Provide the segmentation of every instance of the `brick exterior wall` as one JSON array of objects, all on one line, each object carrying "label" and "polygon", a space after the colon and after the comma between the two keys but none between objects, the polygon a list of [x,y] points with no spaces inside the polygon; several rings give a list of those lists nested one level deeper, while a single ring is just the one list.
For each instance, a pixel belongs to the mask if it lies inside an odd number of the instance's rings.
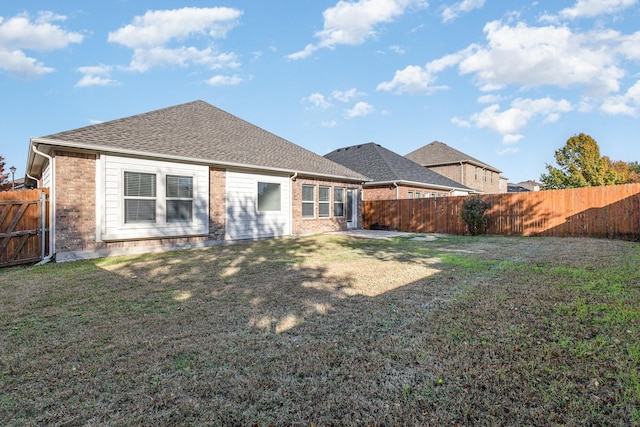
[{"label": "brick exterior wall", "polygon": [[210,236],[175,237],[113,242],[96,242],[96,155],[58,151],[54,154],[56,163],[55,194],[55,220],[56,224],[55,253],[110,250],[142,247],[157,248],[168,245],[177,245],[199,243],[211,240],[223,240],[225,231],[226,170],[222,169],[210,168]]},{"label": "brick exterior wall", "polygon": [[56,232],[55,239],[55,252],[67,252],[97,249],[96,240],[96,186],[95,177],[96,155],[60,151],[55,153],[55,228]]},{"label": "brick exterior wall", "polygon": [[[483,179],[483,169],[474,165],[467,163],[463,163],[463,165],[458,164],[438,166],[430,166],[429,169],[464,185],[468,187],[484,193],[500,193],[500,180],[498,172],[486,169],[486,180]],[[476,168],[477,170],[477,178],[476,175]]]},{"label": "brick exterior wall", "polygon": [[409,197],[408,192],[412,191],[415,199],[417,197],[417,193],[420,193],[420,198],[425,198],[425,193],[430,195],[427,197],[437,197],[448,196],[450,192],[439,189],[432,189],[399,185],[396,194],[396,188],[392,185],[386,185],[384,186],[366,186],[364,189],[364,193],[363,200],[385,200],[408,199]]},{"label": "brick exterior wall", "polygon": [[209,197],[210,195],[209,206],[209,237],[214,240],[225,240],[226,216],[226,169],[211,167],[209,170],[210,182]]},{"label": "brick exterior wall", "polygon": [[[306,178],[302,177],[298,177],[292,184],[292,234],[297,235],[303,235],[333,231],[341,231],[347,229],[347,221],[346,217],[333,217],[333,187],[340,187],[345,189],[345,210],[346,208],[346,192],[347,188],[357,188],[359,196],[362,192],[362,186],[338,181]],[[316,186],[315,197],[315,216],[312,218],[302,218],[302,185],[312,185]],[[332,188],[330,192],[331,197],[330,210],[330,217],[318,217],[318,186],[327,186]],[[362,213],[361,197],[358,197],[358,213]],[[361,228],[361,215],[357,215],[358,221],[355,228]]]}]

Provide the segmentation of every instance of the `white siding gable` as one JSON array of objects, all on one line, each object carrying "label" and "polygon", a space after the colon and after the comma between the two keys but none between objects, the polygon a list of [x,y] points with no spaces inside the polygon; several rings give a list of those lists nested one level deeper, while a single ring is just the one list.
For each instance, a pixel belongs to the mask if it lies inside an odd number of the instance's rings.
[{"label": "white siding gable", "polygon": [[[258,238],[275,237],[290,235],[291,207],[290,202],[291,186],[289,176],[266,175],[237,171],[227,171],[226,182],[226,239],[231,240],[258,239]],[[258,206],[258,186],[260,182],[280,185],[280,211],[259,211]]]}]

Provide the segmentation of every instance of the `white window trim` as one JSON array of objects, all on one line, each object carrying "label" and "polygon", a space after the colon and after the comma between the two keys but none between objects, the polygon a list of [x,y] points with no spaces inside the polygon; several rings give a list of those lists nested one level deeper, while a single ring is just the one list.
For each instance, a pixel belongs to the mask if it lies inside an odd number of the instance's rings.
[{"label": "white window trim", "polygon": [[[99,197],[101,204],[99,238],[104,241],[126,240],[150,238],[207,235],[209,231],[209,171],[207,166],[203,166],[114,156],[101,156],[100,162],[102,179]],[[130,172],[149,173],[156,174],[156,223],[125,223],[124,208],[124,171]],[[193,181],[193,194],[192,217],[191,221],[166,221],[166,175],[189,176]]]},{"label": "white window trim", "polygon": [[[308,184],[302,184],[301,189],[301,203],[303,208],[305,204],[311,204],[313,208],[313,214],[309,216],[310,215],[305,216],[302,212],[300,216],[304,219],[316,218],[316,190],[317,186],[316,185]],[[313,200],[309,201],[305,201],[303,197],[304,193],[303,189],[305,188],[303,187],[311,187],[313,190]],[[304,209],[301,211],[304,212]]]},{"label": "white window trim", "polygon": [[[318,217],[321,218],[330,218],[331,216],[331,205],[332,195],[331,193],[332,187],[328,186],[319,186],[318,193]],[[322,189],[326,189],[328,193],[328,200],[322,201],[320,198],[320,190]],[[327,210],[327,214],[326,215],[322,215],[320,207],[325,206]]]}]

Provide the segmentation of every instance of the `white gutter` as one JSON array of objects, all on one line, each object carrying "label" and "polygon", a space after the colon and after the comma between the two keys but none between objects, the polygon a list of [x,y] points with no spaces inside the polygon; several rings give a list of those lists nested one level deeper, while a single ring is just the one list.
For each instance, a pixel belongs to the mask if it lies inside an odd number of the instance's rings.
[{"label": "white gutter", "polygon": [[463,188],[447,186],[432,184],[427,184],[419,182],[405,181],[402,180],[398,181],[378,181],[365,183],[364,186],[392,185],[397,187],[399,183],[400,184],[417,187],[426,188],[430,189],[431,188],[449,191],[454,190],[468,192],[474,192],[475,190],[468,188]]},{"label": "white gutter", "polygon": [[[223,166],[263,171],[280,172],[290,174],[298,173],[294,170],[230,162],[207,161],[200,158],[196,158],[166,154],[162,154],[126,149],[114,149],[114,147],[99,145],[90,145],[60,140],[44,138],[32,138],[32,142],[40,144],[79,149],[95,152],[100,152],[140,157],[169,160],[173,160],[191,163],[206,165]],[[325,174],[317,172],[303,171],[299,171],[300,174],[316,177],[323,177],[356,182],[362,182],[364,177],[353,177],[337,175]]]},{"label": "white gutter", "polygon": [[291,182],[290,186],[289,199],[289,235],[293,237],[293,184],[296,180],[299,172],[295,172],[290,178]]},{"label": "white gutter", "polygon": [[[45,257],[38,263],[35,265],[42,265],[49,262],[54,255],[54,249],[55,241],[54,243],[55,218],[54,214],[55,210],[55,163],[52,157],[40,151],[35,146],[32,138],[30,145],[31,149],[35,154],[40,155],[49,160],[51,171],[51,185],[49,199],[50,197],[49,218],[49,255]],[[27,175],[33,179],[28,173]]]}]

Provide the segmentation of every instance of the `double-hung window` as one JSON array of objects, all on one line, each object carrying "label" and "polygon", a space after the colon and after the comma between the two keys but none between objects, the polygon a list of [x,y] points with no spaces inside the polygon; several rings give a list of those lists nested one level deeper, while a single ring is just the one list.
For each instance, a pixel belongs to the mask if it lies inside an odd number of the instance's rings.
[{"label": "double-hung window", "polygon": [[315,215],[315,185],[302,185],[302,218],[313,218]]},{"label": "double-hung window", "polygon": [[319,207],[318,205],[319,213],[319,217],[330,217],[330,193],[331,187],[321,186],[319,188]]},{"label": "double-hung window", "polygon": [[334,187],[334,217],[343,217],[345,214],[344,208],[345,192],[345,188]]},{"label": "double-hung window", "polygon": [[166,175],[166,221],[170,222],[191,221],[193,217],[193,177],[189,176]]},{"label": "double-hung window", "polygon": [[146,173],[132,172],[124,171],[124,223],[156,223],[156,174],[152,173]]}]

